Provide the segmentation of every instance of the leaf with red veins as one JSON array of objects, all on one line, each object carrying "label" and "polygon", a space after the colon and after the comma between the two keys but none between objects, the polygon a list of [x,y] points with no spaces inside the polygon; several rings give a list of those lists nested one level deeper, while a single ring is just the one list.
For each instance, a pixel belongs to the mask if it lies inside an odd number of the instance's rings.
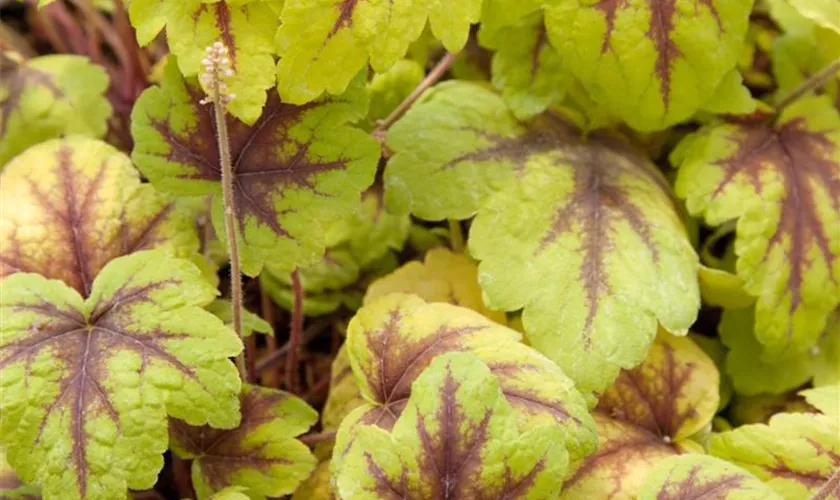
[{"label": "leaf with red veins", "polygon": [[289,394],[273,389],[245,384],[240,397],[242,421],[237,428],[228,430],[215,429],[209,426],[194,427],[180,420],[171,419],[169,425],[172,450],[180,457],[192,460],[192,479],[198,498],[203,499],[230,486],[244,487],[249,495],[277,497],[291,493],[314,469],[316,461],[309,448],[294,438],[310,428],[317,420],[318,414],[303,401]]},{"label": "leaf with red veins", "polygon": [[596,2],[578,0],[566,2],[556,2],[546,7],[546,24],[549,36],[566,68],[579,80],[597,102],[638,130],[648,131],[661,130],[692,117],[697,111],[706,109],[717,112],[744,113],[752,111],[755,105],[735,68],[747,30],[753,0],[600,0]]},{"label": "leaf with red veins", "polygon": [[240,379],[230,358],[242,350],[241,341],[220,320],[202,308],[217,292],[202,279],[200,271],[186,259],[176,259],[158,249],[138,252],[111,261],[98,275],[87,300],[64,283],[31,273],[18,273],[7,278],[0,289],[0,403],[0,442],[7,449],[9,461],[23,481],[41,486],[46,498],[105,500],[124,497],[127,488],[140,490],[152,488],[163,465],[163,453],[168,446],[166,415],[188,420],[191,424],[230,428],[238,425]]},{"label": "leaf with red veins", "polygon": [[568,454],[563,444],[562,429],[550,424],[523,429],[518,429],[515,413],[505,397],[497,379],[483,362],[471,354],[452,352],[435,358],[416,380],[405,410],[389,432],[379,427],[368,425],[360,426],[357,438],[334,473],[339,497],[349,500],[375,498],[493,499],[504,498],[556,498],[568,463]]},{"label": "leaf with red veins", "polygon": [[38,273],[48,278],[61,280],[85,297],[89,295],[95,278],[104,266],[117,257],[145,249],[158,248],[166,250],[178,257],[188,257],[199,249],[198,235],[188,213],[175,207],[171,200],[157,193],[151,185],[143,184],[128,157],[101,141],[77,137],[52,140],[31,148],[8,164],[0,177],[0,203],[4,207],[0,219],[0,278],[21,272]]},{"label": "leaf with red veins", "polygon": [[594,413],[600,444],[596,452],[582,460],[564,485],[564,498],[637,498],[642,482],[649,471],[664,459],[700,446],[689,440],[690,436],[708,427],[717,410],[719,375],[713,361],[687,337],[676,337],[663,332],[658,337],[644,361],[638,367],[622,371],[612,386],[601,397]]},{"label": "leaf with red veins", "polygon": [[673,163],[680,166],[676,187],[677,195],[685,199],[689,210],[693,215],[703,215],[709,224],[717,225],[738,218],[735,246],[737,274],[744,280],[746,292],[756,297],[755,335],[771,355],[805,351],[817,342],[830,314],[840,303],[840,115],[827,99],[807,96],[786,108],[774,125],[752,122],[711,125],[684,140],[672,156]]},{"label": "leaf with red veins", "polygon": [[[324,229],[359,206],[362,191],[372,183],[381,148],[375,139],[346,123],[365,114],[367,103],[360,85],[341,97],[320,100],[301,106],[285,104],[272,92],[261,116],[251,126],[230,116],[226,117],[233,169],[234,203],[243,272],[256,276],[269,259],[278,273],[313,264],[324,255]],[[213,221],[218,234],[224,235],[220,166],[212,107],[201,105],[202,91],[192,82],[184,81],[174,64],[169,64],[161,87],[148,88],[138,101],[132,115],[132,131],[135,141],[133,158],[143,173],[159,188],[180,195],[214,195]]]}]

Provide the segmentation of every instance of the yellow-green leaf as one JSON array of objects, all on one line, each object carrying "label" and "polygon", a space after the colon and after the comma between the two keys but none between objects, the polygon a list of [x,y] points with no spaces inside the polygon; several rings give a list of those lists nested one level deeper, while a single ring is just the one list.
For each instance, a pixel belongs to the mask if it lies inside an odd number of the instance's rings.
[{"label": "yellow-green leaf", "polygon": [[787,0],[800,14],[820,25],[833,30],[840,34],[840,3],[836,0]]},{"label": "yellow-green leaf", "polygon": [[167,446],[166,414],[197,425],[208,424],[218,428],[238,426],[240,379],[230,358],[243,350],[240,340],[220,320],[201,308],[217,294],[188,260],[176,259],[159,250],[149,250],[114,259],[98,274],[87,299],[62,282],[31,273],[19,273],[6,278],[0,291],[0,384],[0,441],[7,449],[9,461],[23,480],[41,486],[47,498],[107,500],[124,497],[127,488],[142,490],[154,486]]},{"label": "yellow-green leaf", "polygon": [[0,498],[11,500],[42,500],[40,490],[38,487],[26,484],[20,481],[16,473],[7,462],[5,452],[0,448]]}]

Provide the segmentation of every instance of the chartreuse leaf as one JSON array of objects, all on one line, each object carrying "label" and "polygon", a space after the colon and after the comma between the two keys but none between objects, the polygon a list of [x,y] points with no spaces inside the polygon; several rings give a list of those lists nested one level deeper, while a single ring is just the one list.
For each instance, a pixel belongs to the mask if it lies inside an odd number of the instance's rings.
[{"label": "chartreuse leaf", "polygon": [[524,308],[523,320],[529,343],[559,365],[588,396],[606,389],[622,367],[631,367],[642,360],[657,331],[657,321],[670,331],[683,335],[696,317],[699,304],[696,257],[662,176],[646,158],[618,139],[596,134],[584,141],[578,131],[553,114],[543,114],[529,122],[516,121],[499,96],[479,86],[456,82],[439,85],[393,126],[388,136],[388,145],[395,153],[386,169],[386,206],[396,211],[410,211],[422,219],[467,218],[477,214],[468,239],[471,254],[481,261],[478,277],[490,308],[509,311]]},{"label": "chartreuse leaf", "polygon": [[721,410],[728,405],[732,397],[733,391],[732,382],[726,373],[724,366],[727,352],[726,348],[722,342],[718,337],[711,337],[699,334],[690,333],[688,337],[714,362],[720,377],[719,392],[719,403],[718,410]]},{"label": "chartreuse leaf", "polygon": [[203,281],[199,270],[185,259],[175,259],[158,249],[133,253],[109,262],[97,276],[88,299],[63,283],[32,273],[19,273],[6,278],[0,291],[0,314],[4,319],[0,328],[0,413],[0,434],[10,462],[24,481],[41,485],[47,498],[106,500],[122,497],[127,489],[147,489],[154,485],[167,447],[166,415],[216,427],[234,427],[239,423],[238,400],[240,381],[230,358],[243,349],[234,332],[202,308],[217,292]]},{"label": "chartreuse leaf", "polygon": [[594,427],[583,399],[571,382],[556,365],[531,348],[520,343],[519,333],[493,322],[472,310],[443,303],[428,303],[416,296],[393,293],[377,299],[362,307],[349,324],[346,344],[353,373],[363,396],[368,402],[344,419],[337,435],[333,467],[353,440],[358,424],[374,424],[389,430],[403,411],[412,392],[411,385],[436,356],[452,351],[467,352],[480,358],[495,375],[523,431],[546,422],[564,430],[564,442],[574,460],[592,451],[595,444]]},{"label": "chartreuse leaf", "polygon": [[570,82],[570,76],[563,64],[562,58],[548,41],[548,37],[541,12],[535,12],[513,24],[495,29],[483,29],[480,33],[480,41],[483,46],[495,51],[492,61],[492,80],[494,85],[501,90],[503,97],[513,113],[520,118],[527,118],[542,112],[550,105],[559,102],[563,97]]},{"label": "chartreuse leaf", "polygon": [[568,453],[563,444],[564,437],[561,428],[549,424],[519,430],[517,416],[493,372],[479,358],[467,353],[452,352],[437,357],[415,379],[406,407],[389,432],[374,425],[363,425],[337,470],[335,477],[339,496],[346,500],[376,498],[503,498],[510,497],[536,499],[557,497],[568,463]]},{"label": "chartreuse leaf", "polygon": [[292,500],[333,500],[335,497],[330,486],[330,461],[328,460],[319,464],[307,480],[302,483],[292,496]]},{"label": "chartreuse leaf", "polygon": [[582,460],[563,486],[563,498],[571,500],[581,498],[637,498],[640,486],[648,471],[664,458],[699,447],[689,438],[700,431],[709,428],[718,407],[718,372],[713,362],[688,338],[674,336],[661,332],[644,360],[638,367],[622,371],[612,386],[602,396],[594,413],[600,444],[596,452]]},{"label": "chartreuse leaf", "polygon": [[321,414],[321,422],[324,429],[337,429],[346,416],[350,414],[355,408],[365,405],[366,401],[362,395],[353,373],[347,352],[346,345],[342,345],[332,363],[330,385],[327,400]]},{"label": "chartreuse leaf", "polygon": [[753,0],[608,0],[596,2],[579,1],[552,2],[546,9],[546,22],[549,38],[558,51],[565,67],[579,79],[594,99],[636,129],[644,131],[660,130],[689,118],[698,110],[707,109],[717,112],[742,113],[752,111],[754,105],[735,68],[747,28]]},{"label": "chartreuse leaf", "polygon": [[22,483],[15,472],[8,463],[4,451],[0,448],[0,498],[12,500],[41,500],[41,493],[38,487]]},{"label": "chartreuse leaf", "polygon": [[7,208],[0,215],[0,276],[21,272],[37,273],[52,279],[59,279],[85,297],[90,294],[94,279],[108,262],[122,255],[149,248],[160,248],[180,257],[187,257],[198,250],[198,239],[194,225],[188,214],[177,209],[171,201],[155,192],[151,185],[142,184],[128,157],[101,141],[80,137],[51,140],[31,148],[8,164],[0,177],[0,205]]},{"label": "chartreuse leaf", "polygon": [[[259,316],[243,308],[242,313],[242,334],[246,337],[251,335],[256,332],[268,335],[274,335],[273,328],[269,323]],[[232,327],[233,318],[232,317],[232,308],[230,300],[220,299],[216,299],[204,308],[212,313],[220,319],[227,325]]]},{"label": "chartreuse leaf", "polygon": [[781,500],[782,498],[760,480],[741,468],[711,456],[694,454],[670,457],[660,461],[646,477],[640,491],[639,500],[696,500],[712,498],[719,500]]},{"label": "chartreuse leaf", "polygon": [[793,351],[802,352],[815,344],[824,328],[828,316],[840,303],[840,207],[840,115],[826,99],[808,96],[790,105],[772,126],[762,122],[712,125],[686,138],[672,155],[672,162],[680,167],[675,189],[678,196],[685,198],[690,213],[704,216],[708,224],[717,225],[738,218],[735,251],[738,256],[737,273],[744,281],[747,292],[756,297],[755,336],[772,355]]},{"label": "chartreuse leaf", "polygon": [[806,390],[799,392],[808,403],[828,416],[840,416],[840,384],[834,384]]},{"label": "chartreuse leaf", "polygon": [[245,493],[248,491],[247,488],[235,487],[228,487],[206,498],[209,500],[249,500],[251,497]]},{"label": "chartreuse leaf", "polygon": [[281,57],[278,66],[278,90],[284,101],[301,104],[315,99],[325,90],[333,94],[343,93],[350,82],[368,61],[377,73],[386,71],[406,54],[409,44],[420,37],[428,19],[434,36],[441,41],[448,52],[458,52],[466,44],[471,24],[479,21],[482,0],[467,0],[451,3],[428,0],[398,0],[387,2],[376,0],[327,0],[320,2],[305,0],[286,0],[282,13],[282,23],[276,35],[277,51]]},{"label": "chartreuse leaf", "polygon": [[294,438],[307,430],[317,421],[318,414],[302,400],[278,390],[245,384],[240,397],[242,420],[237,428],[229,430],[214,429],[208,426],[194,427],[179,420],[172,419],[169,426],[172,449],[179,457],[192,460],[192,477],[197,496],[201,500],[228,486],[239,486],[247,488],[245,492],[249,498],[261,500],[267,497],[277,497],[291,493],[314,469],[316,461],[308,447]]},{"label": "chartreuse leaf", "polygon": [[792,391],[780,395],[768,394],[762,394],[754,396],[744,396],[736,394],[728,413],[729,419],[734,426],[749,424],[766,423],[775,415],[781,413],[810,413],[815,411],[814,407],[806,402],[805,398]]},{"label": "chartreuse leaf", "polygon": [[840,33],[840,3],[835,0],[787,0],[798,12],[807,18],[824,27]]},{"label": "chartreuse leaf", "polygon": [[73,55],[53,55],[37,57],[27,61],[17,61],[4,53],[0,55],[0,167],[29,147],[49,139],[71,134],[102,138],[107,132],[107,120],[111,113],[110,103],[104,95],[109,85],[108,76],[103,67],[92,63],[85,57]]},{"label": "chartreuse leaf", "polygon": [[279,18],[272,9],[270,0],[132,0],[130,10],[131,21],[138,30],[138,39],[141,44],[149,43],[165,25],[168,44],[172,53],[176,56],[180,70],[186,76],[194,76],[204,71],[202,61],[206,56],[205,48],[219,40],[226,45],[234,75],[226,79],[230,94],[235,94],[235,99],[226,107],[230,113],[245,123],[252,124],[259,118],[267,97],[266,90],[274,86],[275,82],[273,48],[273,38],[279,25]]},{"label": "chartreuse leaf", "polygon": [[370,108],[368,114],[368,120],[371,125],[388,116],[417,86],[425,76],[425,70],[423,65],[411,59],[404,59],[396,62],[387,72],[375,74],[368,85],[368,89],[370,93]]},{"label": "chartreuse leaf", "polygon": [[794,500],[808,498],[825,485],[832,474],[836,471],[840,458],[840,420],[826,399],[815,399],[812,394],[810,401],[816,404],[824,413],[781,413],[771,417],[768,424],[758,424],[746,425],[712,436],[708,449],[711,454],[729,461],[753,473],[786,499]]},{"label": "chartreuse leaf", "polygon": [[[233,168],[234,198],[243,273],[256,276],[266,260],[287,273],[295,268],[314,264],[324,253],[323,228],[358,207],[360,193],[372,182],[380,149],[377,142],[359,129],[346,125],[346,121],[362,117],[367,107],[363,94],[357,91],[340,98],[323,100],[300,107],[283,103],[272,94],[258,122],[251,126],[228,116],[228,126]],[[202,93],[193,83],[184,81],[174,65],[169,65],[162,86],[147,89],[138,100],[132,114],[132,131],[135,141],[133,158],[143,173],[159,188],[180,195],[213,195],[213,222],[218,234],[223,235],[221,181],[212,110],[200,104]]]}]

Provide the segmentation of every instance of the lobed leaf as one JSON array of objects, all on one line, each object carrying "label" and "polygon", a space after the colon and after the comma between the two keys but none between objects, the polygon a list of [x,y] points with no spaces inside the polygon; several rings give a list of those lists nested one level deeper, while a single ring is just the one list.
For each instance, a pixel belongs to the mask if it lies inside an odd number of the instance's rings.
[{"label": "lobed leaf", "polygon": [[132,0],[129,11],[132,23],[138,30],[138,41],[145,46],[165,27],[170,50],[177,58],[178,66],[182,74],[189,77],[196,76],[205,70],[201,61],[206,57],[205,48],[220,40],[227,48],[234,75],[226,80],[230,93],[235,94],[235,99],[227,106],[229,113],[248,124],[254,124],[259,118],[267,99],[266,90],[275,85],[275,74],[271,69],[275,63],[273,52],[273,38],[279,25],[279,18],[271,6],[272,0]]},{"label": "lobed leaf", "polygon": [[242,420],[237,428],[226,430],[214,429],[208,426],[195,427],[179,420],[171,419],[169,424],[171,447],[180,458],[192,460],[192,483],[200,500],[231,486],[243,487],[248,498],[257,500],[290,494],[315,468],[315,458],[306,446],[295,438],[310,428],[317,420],[317,413],[302,400],[281,391],[252,385],[244,385],[240,398]]},{"label": "lobed leaf", "polygon": [[561,366],[588,397],[607,388],[622,367],[629,368],[641,361],[655,335],[658,322],[671,332],[683,335],[695,319],[699,305],[697,260],[663,177],[647,159],[619,139],[598,134],[582,140],[581,133],[554,114],[544,114],[527,123],[515,120],[498,95],[475,85],[455,82],[440,84],[402,118],[388,133],[388,145],[395,153],[386,169],[386,205],[396,211],[409,211],[423,219],[466,218],[478,214],[470,229],[469,252],[480,261],[479,277],[489,308],[512,311],[524,308],[523,320],[529,343]]},{"label": "lobed leaf", "polygon": [[428,19],[432,32],[449,52],[459,52],[468,39],[470,24],[479,21],[482,0],[466,0],[454,3],[445,3],[428,0],[398,0],[387,2],[376,0],[329,0],[321,2],[312,2],[308,0],[286,0],[282,13],[282,24],[277,32],[276,40],[277,50],[281,57],[277,68],[279,93],[284,101],[300,104],[313,100],[326,91],[332,94],[341,94],[368,61],[376,72],[385,72],[406,54],[409,44],[420,37]]},{"label": "lobed leaf", "polygon": [[709,224],[716,225],[738,218],[735,251],[738,256],[737,273],[744,281],[746,291],[757,298],[755,335],[771,355],[792,351],[802,352],[814,345],[825,327],[828,315],[840,304],[840,159],[840,114],[824,99],[808,96],[785,109],[773,126],[758,122],[711,125],[685,139],[672,155],[672,161],[680,167],[675,188],[678,196],[685,198],[689,211],[695,215],[703,215]]},{"label": "lobed leaf", "polygon": [[94,280],[107,263],[120,256],[146,249],[159,248],[180,257],[188,257],[198,250],[197,232],[188,214],[178,209],[171,200],[159,194],[149,184],[142,184],[128,157],[100,141],[79,136],[48,141],[31,148],[8,164],[0,177],[0,204],[18,209],[3,211],[0,217],[0,278],[19,272],[37,273],[47,278],[61,280],[84,297],[91,293]]},{"label": "lobed leaf", "polygon": [[695,454],[667,458],[658,463],[645,479],[639,496],[639,500],[696,500],[710,498],[721,500],[779,500],[783,498],[749,472],[724,461],[710,456]]},{"label": "lobed leaf", "polygon": [[690,118],[699,110],[733,113],[749,113],[756,107],[735,67],[747,29],[752,0],[605,0],[598,2],[569,1],[551,3],[545,10],[548,35],[568,70],[582,83],[594,100],[635,128],[642,131],[661,130]]},{"label": "lobed leaf", "polygon": [[808,403],[826,415],[831,416],[840,416],[840,382],[834,384],[810,389],[799,392]]},{"label": "lobed leaf", "polygon": [[12,500],[41,500],[41,493],[38,487],[26,484],[20,481],[16,473],[7,462],[5,452],[0,448],[0,498]]},{"label": "lobed leaf", "polygon": [[199,270],[188,261],[174,258],[159,250],[137,252],[111,261],[98,275],[87,300],[64,283],[31,273],[19,273],[6,278],[0,291],[0,314],[5,319],[0,327],[0,433],[10,461],[23,480],[42,486],[46,498],[109,500],[124,495],[126,488],[145,489],[152,487],[163,464],[162,454],[167,448],[166,415],[217,427],[235,427],[239,422],[239,377],[230,359],[243,349],[240,340],[223,323],[202,308],[217,292],[203,281]]},{"label": "lobed leaf", "polygon": [[718,407],[718,374],[714,363],[689,338],[672,336],[663,332],[657,338],[646,358],[639,366],[621,372],[611,388],[604,392],[593,414],[599,437],[599,446],[597,451],[580,462],[565,483],[562,498],[637,498],[647,473],[668,457],[698,447],[689,439],[695,434],[709,427]]},{"label": "lobed leaf", "polygon": [[569,460],[561,429],[553,425],[541,425],[521,432],[517,426],[515,414],[491,370],[477,358],[467,353],[449,353],[436,358],[415,380],[406,408],[389,432],[373,425],[362,426],[335,475],[339,497],[349,500],[360,498],[547,498],[556,497]]},{"label": "lobed leaf", "polygon": [[834,31],[840,34],[840,4],[835,0],[787,0],[802,15],[818,24]]},{"label": "lobed leaf", "polygon": [[[377,141],[345,123],[364,114],[366,102],[359,92],[351,92],[341,98],[326,99],[300,106],[285,104],[272,93],[258,121],[251,126],[231,117],[227,117],[233,167],[234,199],[243,272],[250,276],[257,276],[266,261],[271,261],[275,268],[286,272],[314,264],[324,253],[324,228],[358,206],[360,193],[372,182],[379,152]],[[132,114],[132,133],[135,139],[133,158],[143,173],[159,188],[180,195],[213,195],[213,223],[217,233],[223,235],[220,171],[212,110],[200,104],[202,93],[192,82],[184,81],[174,65],[169,65],[161,86],[148,89],[139,98]]]},{"label": "lobed leaf", "polygon": [[92,63],[86,57],[60,54],[37,57],[27,61],[17,61],[3,52],[0,56],[0,167],[31,146],[50,139],[72,134],[100,138],[106,134],[107,122],[112,110],[109,101],[104,95],[109,85],[108,75],[102,67]]},{"label": "lobed leaf", "polygon": [[404,59],[396,62],[388,71],[375,74],[368,85],[368,89],[370,93],[370,108],[368,114],[368,123],[375,124],[378,120],[385,119],[410,94],[425,77],[425,69],[423,65],[413,59]]},{"label": "lobed leaf", "polygon": [[[273,327],[260,316],[243,308],[242,313],[242,334],[245,338],[251,335],[255,332],[273,336],[274,334]],[[233,316],[231,301],[224,299],[216,299],[206,306],[205,309],[221,319],[224,323],[232,328]]]},{"label": "lobed leaf", "polygon": [[337,436],[336,449],[339,456],[353,440],[357,423],[374,424],[389,430],[405,408],[412,390],[411,385],[436,356],[449,352],[467,352],[481,359],[498,378],[501,387],[523,430],[547,423],[563,428],[566,445],[574,460],[592,451],[595,439],[592,422],[583,399],[571,382],[556,365],[531,348],[519,343],[520,335],[468,309],[442,303],[428,303],[415,295],[389,294],[363,306],[349,324],[346,343],[348,355],[357,384],[368,404],[357,409],[343,421]]}]

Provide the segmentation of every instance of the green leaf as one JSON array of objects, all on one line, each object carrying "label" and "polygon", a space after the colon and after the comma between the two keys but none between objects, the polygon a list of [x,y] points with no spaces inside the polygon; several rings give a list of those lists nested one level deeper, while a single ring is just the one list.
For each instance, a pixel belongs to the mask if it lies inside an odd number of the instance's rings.
[{"label": "green leaf", "polygon": [[517,418],[496,377],[478,358],[466,353],[449,353],[436,358],[415,380],[406,408],[389,432],[373,425],[364,425],[335,473],[339,496],[347,500],[374,498],[552,498],[557,496],[568,464],[568,453],[563,445],[564,437],[561,429],[552,425],[542,425],[522,431],[517,426]]},{"label": "green leaf", "polygon": [[802,352],[814,345],[825,327],[828,316],[840,303],[840,232],[834,230],[840,223],[840,115],[826,99],[811,97],[801,99],[785,109],[773,127],[762,122],[712,125],[686,138],[672,155],[672,162],[680,167],[675,189],[678,196],[685,198],[689,212],[704,216],[709,225],[717,225],[738,218],[735,246],[738,276],[744,280],[746,291],[757,298],[755,336],[773,354],[795,351]]},{"label": "green leaf", "polygon": [[376,72],[385,72],[406,54],[409,44],[420,37],[428,19],[433,33],[449,52],[457,52],[463,48],[469,35],[470,24],[479,21],[482,0],[465,0],[454,3],[437,2],[429,0],[397,0],[386,2],[379,0],[328,0],[321,2],[306,0],[286,0],[282,14],[283,22],[276,34],[277,50],[281,58],[278,64],[278,89],[283,100],[298,105],[315,99],[325,91],[334,94],[342,93],[356,74],[369,62]]},{"label": "green leaf", "polygon": [[388,146],[395,152],[386,169],[386,206],[396,211],[410,211],[422,219],[467,218],[477,214],[469,235],[470,253],[480,261],[479,277],[489,308],[512,311],[524,308],[523,320],[529,343],[561,366],[583,392],[590,396],[608,387],[621,368],[640,363],[655,335],[658,322],[673,333],[684,334],[695,319],[699,305],[697,260],[663,177],[647,159],[617,138],[594,134],[584,141],[578,131],[554,114],[544,114],[529,122],[517,122],[498,95],[475,85],[448,81],[430,92],[389,131]]},{"label": "green leaf", "polygon": [[294,438],[310,428],[317,420],[317,413],[302,400],[289,394],[273,389],[244,384],[240,398],[242,419],[238,428],[227,430],[217,430],[208,426],[194,427],[174,418],[169,422],[171,448],[180,458],[192,460],[192,483],[200,500],[229,486],[239,486],[247,488],[245,492],[249,498],[257,500],[289,494],[314,470],[316,461],[308,447]]},{"label": "green leaf", "polygon": [[682,456],[668,458],[658,463],[646,478],[640,492],[639,500],[697,500],[711,498],[718,500],[781,500],[782,498],[760,480],[748,472],[724,461],[713,457],[696,454],[690,454]]},{"label": "green leaf", "polygon": [[840,455],[840,420],[834,415],[810,414],[788,414],[782,413],[772,417],[767,425],[761,424],[747,425],[713,436],[708,448],[711,454],[729,461],[757,476],[783,497],[790,500],[800,500],[816,493],[836,469]]},{"label": "green leaf", "polygon": [[228,487],[208,497],[208,500],[250,500],[250,496],[246,494],[248,492],[247,488],[235,487]]},{"label": "green leaf", "polygon": [[551,42],[557,49],[568,71],[580,80],[594,99],[636,129],[644,131],[660,130],[690,118],[698,110],[711,108],[714,112],[745,113],[754,110],[754,103],[735,68],[747,28],[753,0],[692,0],[684,2],[673,0],[608,0],[596,3],[577,0],[554,3],[546,7],[546,24]]},{"label": "green leaf", "polygon": [[711,337],[694,333],[690,333],[688,337],[713,361],[718,371],[720,380],[719,389],[719,411],[728,406],[733,394],[732,382],[725,370],[725,362],[727,351],[724,345],[720,339],[716,337]]},{"label": "green leaf", "polygon": [[840,416],[840,384],[835,384],[801,391],[800,393],[808,403],[827,415],[836,417]]},{"label": "green leaf", "polygon": [[815,408],[808,403],[805,398],[792,391],[780,395],[768,394],[763,394],[752,396],[735,395],[728,413],[732,424],[738,426],[749,424],[766,423],[776,414],[785,413],[815,413]]},{"label": "green leaf", "polygon": [[368,85],[370,96],[370,108],[368,114],[368,121],[373,125],[379,120],[386,118],[417,86],[425,76],[425,68],[419,63],[410,59],[404,59],[396,62],[387,72],[375,74]]},{"label": "green leaf", "polygon": [[805,17],[824,27],[828,28],[840,34],[840,3],[836,0],[787,0],[797,11]]},{"label": "green leaf", "polygon": [[4,53],[0,57],[0,167],[29,147],[46,140],[70,134],[101,138],[107,133],[107,122],[112,110],[109,101],[104,95],[109,85],[109,78],[103,67],[92,63],[85,57],[73,55],[53,55],[38,57],[22,62],[16,61]]},{"label": "green leaf", "polygon": [[569,84],[570,76],[563,64],[561,57],[549,42],[542,14],[538,12],[525,17],[515,24],[494,30],[483,29],[480,33],[480,42],[485,47],[495,50],[492,62],[492,79],[494,86],[502,91],[502,95],[513,113],[520,119],[525,119],[540,113],[549,106],[558,102],[562,99]]},{"label": "green leaf", "polygon": [[[242,333],[246,338],[256,332],[273,336],[274,332],[272,326],[260,316],[245,309],[242,310]],[[205,307],[206,310],[212,313],[224,322],[224,323],[232,328],[232,305],[229,300],[221,299],[216,299]]]},{"label": "green leaf", "polygon": [[556,365],[531,348],[520,343],[520,334],[498,324],[471,310],[444,303],[428,303],[416,296],[393,293],[370,302],[361,308],[349,324],[346,343],[351,366],[362,395],[368,402],[345,419],[338,432],[334,467],[340,454],[353,440],[358,423],[375,424],[389,430],[403,411],[412,392],[411,385],[423,370],[438,355],[454,351],[471,353],[483,361],[496,376],[523,430],[547,423],[563,429],[571,457],[575,460],[593,450],[595,443],[594,427],[583,399],[571,382]]},{"label": "green leaf", "polygon": [[338,429],[344,418],[357,408],[364,405],[367,401],[362,395],[352,371],[346,345],[345,343],[339,349],[331,365],[331,371],[330,386],[327,400],[321,414],[321,421],[324,429]]},{"label": "green leaf", "polygon": [[291,500],[335,500],[330,484],[330,461],[328,460],[319,464],[310,476],[294,493]]},{"label": "green leaf", "polygon": [[226,107],[232,115],[246,123],[252,124],[258,120],[267,98],[266,90],[274,86],[275,82],[273,48],[273,38],[279,25],[279,19],[268,0],[132,0],[130,8],[131,19],[138,32],[138,40],[145,45],[165,26],[170,51],[177,57],[178,65],[182,74],[189,77],[197,75],[205,70],[201,61],[206,57],[205,48],[220,40],[228,49],[234,75],[226,79],[229,90],[236,98]]},{"label": "green leaf", "polygon": [[61,280],[86,298],[90,294],[94,279],[105,265],[117,257],[150,248],[159,248],[179,257],[188,257],[198,250],[198,239],[194,225],[188,213],[180,210],[167,198],[157,193],[150,184],[142,184],[128,157],[101,141],[80,137],[51,140],[31,148],[8,164],[0,177],[0,206],[17,208],[0,213],[0,276],[21,272],[38,273],[48,278]]},{"label": "green leaf", "polygon": [[648,472],[662,460],[688,449],[698,447],[688,438],[709,427],[718,407],[718,374],[714,363],[689,338],[672,336],[663,332],[657,338],[644,361],[637,367],[621,372],[612,387],[603,394],[594,413],[600,443],[597,451],[582,460],[564,484],[563,497],[570,500],[581,498],[637,498],[642,481]]},{"label": "green leaf", "polygon": [[[269,259],[277,269],[286,271],[314,264],[324,253],[324,228],[358,206],[360,194],[372,182],[379,153],[379,145],[372,137],[345,123],[364,115],[367,100],[355,89],[343,97],[320,101],[299,107],[283,103],[272,93],[259,120],[252,127],[229,116],[228,125],[233,167],[234,198],[243,273],[256,276]],[[213,222],[218,234],[223,235],[221,179],[212,111],[199,103],[203,95],[192,82],[184,82],[174,65],[169,65],[161,87],[148,88],[138,100],[132,114],[132,131],[135,141],[133,158],[143,173],[159,188],[180,195],[213,195]]]},{"label": "green leaf", "polygon": [[5,452],[0,448],[0,498],[11,500],[41,500],[40,488],[22,483],[15,472],[7,462]]},{"label": "green leaf", "polygon": [[166,414],[197,425],[208,424],[217,427],[234,427],[239,424],[238,398],[240,380],[230,359],[243,349],[240,340],[222,322],[201,308],[217,294],[188,260],[175,259],[158,249],[134,253],[111,261],[98,275],[87,300],[64,283],[31,273],[19,273],[6,278],[0,291],[0,314],[4,319],[0,331],[0,413],[0,439],[7,448],[9,461],[24,481],[41,485],[46,498],[110,500],[124,496],[126,488],[142,490],[152,487],[163,464],[162,454],[167,448]]}]

